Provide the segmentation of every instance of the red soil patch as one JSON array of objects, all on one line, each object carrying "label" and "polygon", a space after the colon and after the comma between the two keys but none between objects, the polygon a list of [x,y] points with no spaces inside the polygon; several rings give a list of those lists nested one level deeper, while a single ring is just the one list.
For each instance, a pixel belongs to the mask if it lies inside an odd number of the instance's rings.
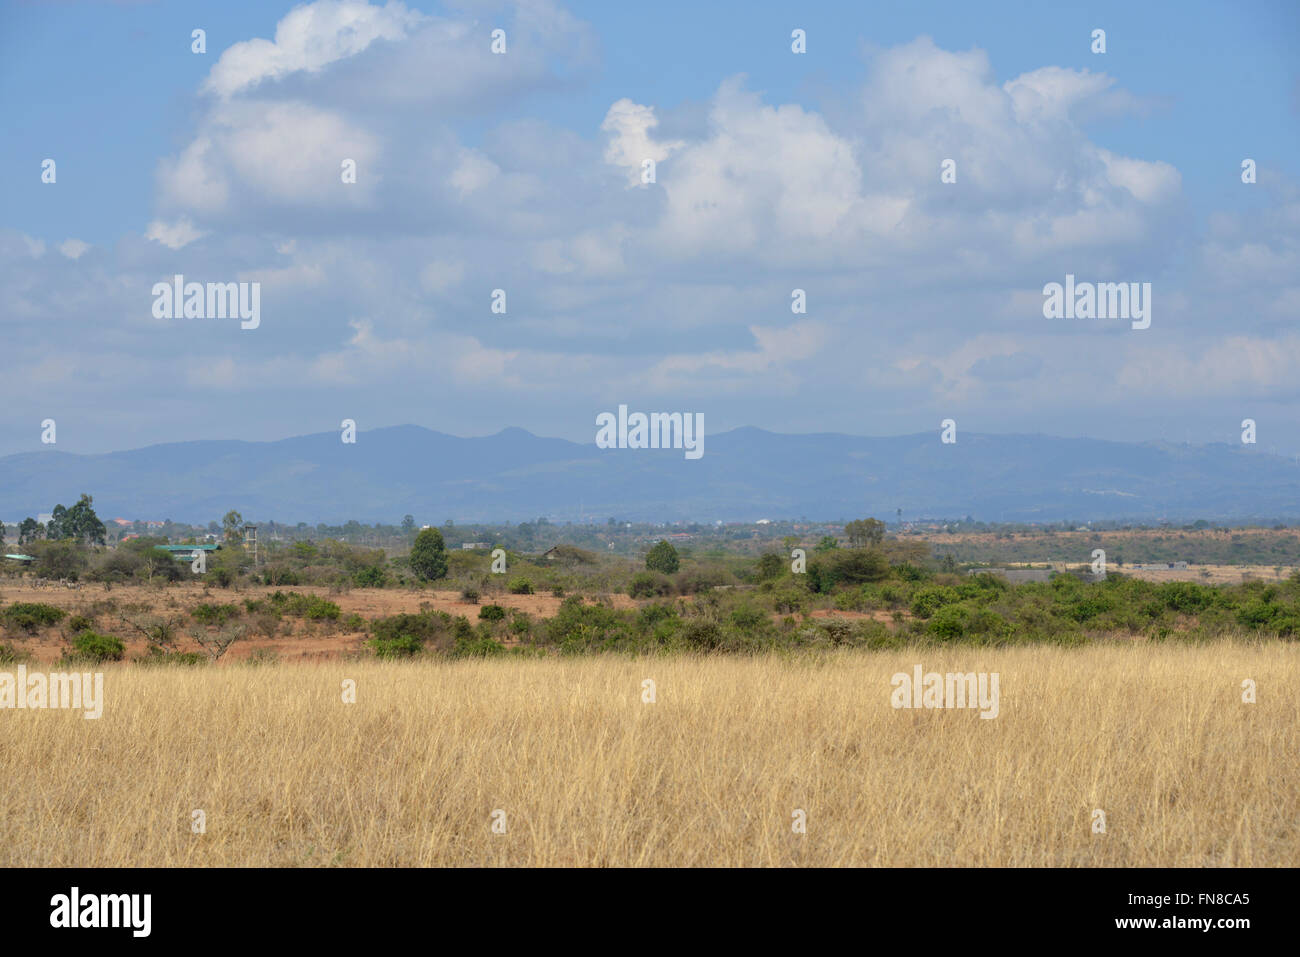
[{"label": "red soil patch", "polygon": [[[155,587],[146,585],[116,585],[107,591],[102,584],[84,584],[79,590],[48,586],[41,588],[9,581],[0,583],[0,597],[5,605],[20,602],[41,602],[93,619],[95,629],[122,639],[128,659],[146,654],[148,644],[117,616],[132,606],[148,605],[148,611],[126,612],[170,616],[187,613],[201,603],[242,605],[243,599],[261,599],[277,591],[319,595],[339,605],[342,619],[354,614],[370,619],[429,609],[467,617],[476,623],[480,605],[497,604],[542,620],[555,616],[563,599],[548,595],[483,594],[478,605],[462,600],[458,592],[412,589],[358,589],[331,594],[329,588],[317,586],[216,588],[188,582]],[[367,635],[333,622],[312,622],[284,617],[292,632],[272,638],[250,634],[230,647],[221,662],[246,660],[260,649],[272,650],[281,660],[296,661],[337,657],[362,650]],[[63,627],[53,626],[30,638],[11,631],[1,638],[41,663],[55,662],[68,648]],[[188,619],[182,623],[178,650],[199,653],[202,649],[182,633],[195,623]],[[616,608],[633,609],[639,605],[624,594],[601,596]],[[95,610],[93,605],[110,599],[119,610]]]}]

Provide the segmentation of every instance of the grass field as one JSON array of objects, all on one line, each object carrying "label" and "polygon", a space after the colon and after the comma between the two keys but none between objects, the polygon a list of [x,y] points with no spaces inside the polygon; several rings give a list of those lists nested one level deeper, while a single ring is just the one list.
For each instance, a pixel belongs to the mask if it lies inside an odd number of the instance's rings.
[{"label": "grass field", "polygon": [[[355,662],[190,669],[105,665],[105,715],[96,721],[65,711],[0,711],[0,865],[849,865],[1282,866],[1300,861],[1300,708],[1295,707],[1300,644],[1220,642],[1192,646],[1150,643],[1097,644],[1085,647],[931,648],[802,656],[506,659],[399,663]],[[890,677],[918,664],[928,671],[999,672],[1000,714],[987,721],[971,710],[894,710]],[[1241,683],[1257,682],[1258,703],[1243,704]],[[356,703],[341,700],[344,679],[356,681]],[[795,809],[806,813],[806,834],[791,829]],[[1093,833],[1094,809],[1105,812],[1106,833]],[[493,811],[504,811],[505,834],[492,833]],[[656,702],[641,700],[646,678],[655,681]],[[205,812],[205,833],[193,833],[193,811]]]}]

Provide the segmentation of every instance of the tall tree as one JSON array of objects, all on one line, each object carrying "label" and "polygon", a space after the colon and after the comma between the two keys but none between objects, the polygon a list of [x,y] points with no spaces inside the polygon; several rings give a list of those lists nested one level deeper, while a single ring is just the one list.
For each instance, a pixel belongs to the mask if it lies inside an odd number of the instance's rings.
[{"label": "tall tree", "polygon": [[60,540],[68,536],[64,527],[67,510],[62,504],[56,504],[51,514],[51,518],[46,527],[46,538],[50,540]]},{"label": "tall tree", "polygon": [[884,522],[874,518],[852,521],[845,526],[845,532],[851,547],[860,547],[878,545],[883,540],[886,527]]},{"label": "tall tree", "polygon": [[664,574],[673,574],[679,569],[680,561],[676,550],[667,540],[661,540],[648,551],[645,562],[647,569],[660,572]]},{"label": "tall tree", "polygon": [[27,516],[19,525],[19,535],[18,544],[22,545],[37,541],[43,533],[44,527],[33,518]]},{"label": "tall tree", "polygon": [[243,529],[244,521],[242,515],[237,511],[232,509],[222,518],[223,539],[229,546],[241,543],[243,539]]},{"label": "tall tree", "polygon": [[104,544],[106,536],[105,526],[93,510],[93,497],[83,492],[76,504],[66,512],[63,522],[64,537],[71,538],[80,543]]},{"label": "tall tree", "polygon": [[445,542],[441,532],[435,528],[424,529],[417,535],[410,552],[409,560],[412,570],[423,580],[433,580],[445,577],[449,568],[445,548]]}]

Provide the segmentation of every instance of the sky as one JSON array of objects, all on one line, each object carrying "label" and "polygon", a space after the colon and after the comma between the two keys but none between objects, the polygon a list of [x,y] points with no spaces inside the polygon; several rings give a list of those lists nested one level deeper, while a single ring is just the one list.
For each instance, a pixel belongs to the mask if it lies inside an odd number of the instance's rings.
[{"label": "sky", "polygon": [[[597,414],[618,409],[702,413],[709,433],[750,425],[778,432],[938,433],[944,418],[971,432],[1052,434],[1134,441],[1237,442],[1249,417],[1262,450],[1300,454],[1300,3],[564,3],[547,0],[445,4],[319,0],[308,3],[5,2],[0,7],[0,338],[4,388],[0,454],[40,450],[53,418],[59,451],[95,453],[197,439],[271,440],[300,434],[414,424],[465,437],[516,428],[592,443]],[[1150,327],[1135,329],[1126,319],[1045,318],[1044,286],[1069,276],[1093,283],[1150,283]],[[155,283],[259,283],[261,321],[157,316]]]}]

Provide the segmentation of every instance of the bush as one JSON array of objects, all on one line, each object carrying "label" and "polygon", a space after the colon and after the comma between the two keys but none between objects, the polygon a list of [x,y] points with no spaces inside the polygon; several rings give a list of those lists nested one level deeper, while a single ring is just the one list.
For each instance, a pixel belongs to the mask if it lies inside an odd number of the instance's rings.
[{"label": "bush", "polygon": [[89,618],[83,615],[74,615],[68,620],[67,627],[70,633],[75,634],[93,629],[93,622]]},{"label": "bush", "polygon": [[474,604],[478,604],[480,597],[480,593],[478,589],[473,587],[467,587],[462,590],[461,595],[462,600]]},{"label": "bush", "polygon": [[217,626],[222,625],[240,615],[239,608],[233,604],[219,604],[203,603],[196,606],[191,612],[191,616],[201,624]]},{"label": "bush", "polygon": [[56,624],[68,614],[62,609],[43,603],[16,603],[3,610],[3,618],[7,625],[33,634],[41,627]]},{"label": "bush", "polygon": [[386,586],[388,582],[388,576],[383,568],[376,566],[360,569],[354,576],[353,580],[356,587],[366,587],[381,588]]},{"label": "bush", "polygon": [[85,631],[73,638],[72,643],[76,658],[94,662],[121,661],[125,652],[124,645],[118,638],[89,631]]},{"label": "bush", "polygon": [[666,596],[672,594],[673,588],[671,583],[665,575],[650,571],[644,571],[635,573],[630,582],[628,588],[628,595],[633,598],[646,598],[658,596]]},{"label": "bush", "polygon": [[338,620],[342,611],[337,604],[315,595],[299,593],[286,593],[278,591],[270,596],[269,600],[273,607],[288,615],[314,620]]},{"label": "bush", "polygon": [[913,615],[922,619],[929,619],[942,607],[959,601],[961,597],[956,589],[946,586],[933,586],[922,588],[914,595],[910,608]]},{"label": "bush", "polygon": [[490,657],[502,654],[507,651],[504,645],[488,636],[480,635],[475,635],[471,637],[458,638],[453,647],[451,653],[453,657],[463,658],[468,657]]},{"label": "bush", "polygon": [[423,647],[422,641],[413,635],[405,634],[395,637],[388,638],[378,637],[372,638],[369,643],[376,656],[383,659],[396,659],[412,657],[420,652]]},{"label": "bush", "polygon": [[706,619],[695,619],[687,622],[682,631],[682,637],[689,646],[705,650],[714,650],[722,644],[723,639],[722,630],[717,622]]},{"label": "bush", "polygon": [[254,632],[268,639],[274,638],[280,628],[281,616],[279,612],[272,608],[259,608],[250,617],[251,628]]},{"label": "bush", "polygon": [[852,585],[880,581],[889,577],[890,569],[889,562],[882,552],[868,548],[843,549],[829,550],[815,558],[808,564],[807,575],[810,588],[819,593],[828,593],[838,584]]},{"label": "bush", "polygon": [[481,607],[478,616],[481,620],[488,621],[496,621],[503,620],[506,616],[506,611],[502,606],[494,604],[489,604]]},{"label": "bush", "polygon": [[678,592],[683,595],[693,595],[705,592],[718,585],[734,583],[734,578],[725,568],[718,566],[698,566],[680,572],[675,576],[674,583]]},{"label": "bush", "polygon": [[521,577],[511,580],[508,585],[508,591],[512,594],[522,594],[526,595],[534,593],[533,585],[529,580]]},{"label": "bush", "polygon": [[296,586],[301,584],[301,579],[297,572],[285,565],[269,565],[263,569],[261,580],[263,584],[273,586]]},{"label": "bush", "polygon": [[208,663],[208,658],[201,653],[168,651],[156,646],[150,646],[145,655],[135,659],[136,664],[147,666],[183,666],[187,667],[203,665]]},{"label": "bush", "polygon": [[756,578],[760,581],[771,580],[779,577],[785,569],[785,560],[781,555],[773,553],[766,553],[758,559],[756,570]]},{"label": "bush", "polygon": [[809,594],[806,589],[795,586],[791,586],[779,590],[774,593],[772,598],[774,610],[783,614],[791,614],[803,611],[809,599]]},{"label": "bush", "polygon": [[768,616],[764,611],[749,605],[743,605],[732,610],[730,615],[731,623],[739,629],[749,631],[757,630],[769,622]]}]

